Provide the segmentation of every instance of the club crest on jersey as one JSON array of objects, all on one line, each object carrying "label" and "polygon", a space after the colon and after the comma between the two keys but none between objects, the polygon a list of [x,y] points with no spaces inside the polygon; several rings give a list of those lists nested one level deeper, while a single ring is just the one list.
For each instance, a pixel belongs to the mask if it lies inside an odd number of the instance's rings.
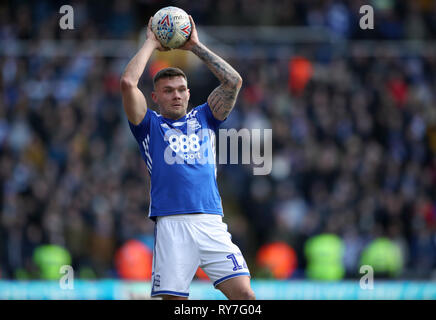
[{"label": "club crest on jersey", "polygon": [[199,110],[193,110],[187,114],[186,118],[189,119],[195,117],[198,111]]},{"label": "club crest on jersey", "polygon": [[187,126],[188,130],[192,130],[194,131],[200,128],[201,128],[201,126],[197,119],[196,118],[192,118],[187,120]]},{"label": "club crest on jersey", "polygon": [[161,275],[157,274],[154,276],[153,287],[160,287],[160,276]]}]

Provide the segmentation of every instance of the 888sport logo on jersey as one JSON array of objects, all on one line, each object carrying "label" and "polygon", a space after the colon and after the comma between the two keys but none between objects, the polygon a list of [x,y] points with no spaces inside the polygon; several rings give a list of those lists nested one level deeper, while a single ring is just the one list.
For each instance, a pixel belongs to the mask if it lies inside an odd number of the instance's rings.
[{"label": "888sport logo on jersey", "polygon": [[204,164],[208,163],[213,164],[215,163],[215,134],[213,130],[209,129],[205,129],[195,130],[196,124],[191,121],[191,129],[189,126],[186,134],[178,129],[171,129],[166,131],[165,134],[164,139],[168,144],[165,150],[164,158],[166,163],[171,165],[174,164],[182,164],[186,163],[191,164]]}]

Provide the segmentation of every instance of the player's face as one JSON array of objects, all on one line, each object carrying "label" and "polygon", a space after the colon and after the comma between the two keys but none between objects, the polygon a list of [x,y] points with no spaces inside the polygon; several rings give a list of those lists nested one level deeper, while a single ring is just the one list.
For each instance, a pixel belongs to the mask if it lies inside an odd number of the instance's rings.
[{"label": "player's face", "polygon": [[155,85],[155,90],[152,94],[152,98],[154,102],[158,104],[161,114],[166,118],[177,120],[185,115],[187,111],[188,103],[190,95],[189,89],[187,87],[187,82],[184,77],[180,76],[168,78],[163,78],[157,81]]}]

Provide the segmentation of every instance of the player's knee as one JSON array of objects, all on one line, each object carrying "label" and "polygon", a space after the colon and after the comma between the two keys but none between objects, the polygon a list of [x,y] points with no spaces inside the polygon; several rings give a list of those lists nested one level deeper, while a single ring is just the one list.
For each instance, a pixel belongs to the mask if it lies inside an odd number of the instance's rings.
[{"label": "player's knee", "polygon": [[256,297],[254,292],[251,288],[247,291],[246,296],[246,300],[256,300]]},{"label": "player's knee", "polygon": [[254,300],[256,299],[254,291],[250,288],[243,288],[238,292],[237,297],[236,299],[241,300]]}]

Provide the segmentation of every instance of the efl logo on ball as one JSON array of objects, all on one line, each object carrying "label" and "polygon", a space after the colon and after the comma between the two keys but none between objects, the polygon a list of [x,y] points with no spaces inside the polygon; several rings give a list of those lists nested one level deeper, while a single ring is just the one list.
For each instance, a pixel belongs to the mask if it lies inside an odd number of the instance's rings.
[{"label": "efl logo on ball", "polygon": [[187,41],[191,33],[191,25],[188,14],[183,10],[176,7],[171,6],[160,9],[153,17],[152,24],[152,30],[161,44],[165,47],[173,49],[180,47]]}]

